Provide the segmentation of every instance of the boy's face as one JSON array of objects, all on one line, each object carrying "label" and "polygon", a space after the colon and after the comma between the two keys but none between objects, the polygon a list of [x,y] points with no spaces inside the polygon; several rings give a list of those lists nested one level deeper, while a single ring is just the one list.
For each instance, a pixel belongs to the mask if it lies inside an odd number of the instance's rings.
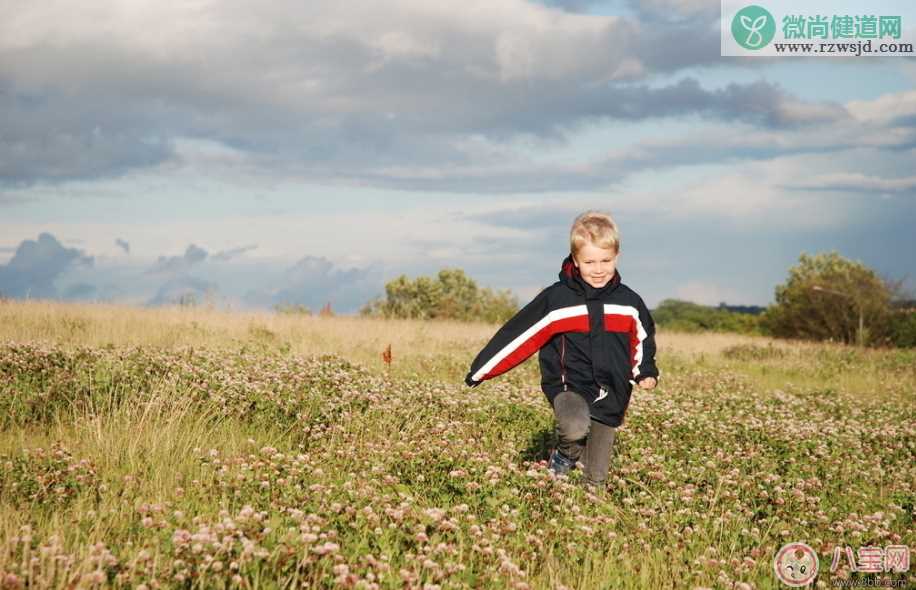
[{"label": "boy's face", "polygon": [[579,270],[582,277],[588,284],[595,288],[599,288],[605,286],[615,274],[617,258],[618,253],[612,249],[600,248],[590,242],[585,244],[573,258],[574,263]]}]

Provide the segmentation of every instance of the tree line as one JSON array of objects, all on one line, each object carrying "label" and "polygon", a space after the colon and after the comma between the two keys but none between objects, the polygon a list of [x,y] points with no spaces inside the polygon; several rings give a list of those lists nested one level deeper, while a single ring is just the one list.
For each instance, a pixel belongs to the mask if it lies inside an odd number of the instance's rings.
[{"label": "tree line", "polygon": [[[859,262],[847,259],[834,252],[811,255],[802,254],[797,264],[790,268],[786,281],[776,286],[774,303],[765,308],[752,306],[705,306],[690,302],[670,299],[663,301],[652,312],[657,325],[667,329],[692,332],[713,331],[768,335],[775,337],[833,341],[864,346],[916,347],[916,301],[906,298],[901,282],[882,279],[874,270]],[[403,275],[385,285],[385,295],[369,302],[359,312],[366,316],[392,318],[441,319],[503,323],[518,311],[518,301],[508,290],[496,291],[480,287],[460,269],[443,269],[436,276],[411,279]]]}]

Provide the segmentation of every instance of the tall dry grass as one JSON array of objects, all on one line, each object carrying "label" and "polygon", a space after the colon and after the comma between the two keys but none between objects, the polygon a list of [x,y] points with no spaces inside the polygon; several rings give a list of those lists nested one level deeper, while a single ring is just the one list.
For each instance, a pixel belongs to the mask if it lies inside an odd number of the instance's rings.
[{"label": "tall dry grass", "polygon": [[467,323],[454,321],[390,320],[344,315],[326,317],[258,311],[227,312],[203,307],[179,307],[143,308],[110,304],[82,304],[45,301],[0,301],[0,340],[50,342],[64,347],[89,346],[143,346],[169,350],[181,347],[236,348],[247,345],[278,348],[302,356],[334,354],[375,369],[383,366],[381,353],[390,343],[395,361],[392,366],[418,368],[433,359],[462,350],[472,351],[492,335],[497,327],[481,323]]},{"label": "tall dry grass", "polygon": [[[248,347],[280,351],[301,356],[334,354],[374,370],[385,370],[396,376],[433,375],[452,380],[462,380],[470,362],[499,326],[491,324],[439,320],[431,321],[371,318],[352,315],[320,316],[257,311],[223,311],[207,307],[180,307],[140,308],[126,305],[0,300],[0,341],[40,341],[67,348],[82,346],[140,346],[169,350],[185,347],[229,349]],[[760,336],[720,333],[684,333],[659,330],[656,336],[660,366],[700,363],[740,372],[766,388],[779,388],[786,383],[850,391],[856,395],[874,395],[889,360],[895,358],[904,363],[913,355],[907,351],[864,350],[840,344],[779,340]],[[893,384],[897,393],[916,387],[916,375],[905,374],[905,382]],[[536,371],[536,355],[526,362],[522,371],[530,374]],[[831,362],[854,355],[861,363],[854,365]],[[390,344],[393,360],[389,367],[384,362],[382,353]],[[752,353],[756,350],[764,351],[762,356]]]},{"label": "tall dry grass", "polygon": [[[144,308],[111,304],[85,304],[48,301],[8,301],[0,301],[0,339],[17,341],[32,340],[52,342],[65,346],[125,346],[140,345],[166,349],[184,346],[222,347],[239,345],[249,341],[271,341],[288,344],[291,352],[303,355],[335,353],[356,361],[377,363],[385,346],[392,344],[395,355],[424,356],[451,353],[461,349],[473,351],[493,335],[499,325],[441,320],[431,321],[369,318],[350,315],[340,315],[327,317],[277,313],[269,311],[223,311],[205,307],[177,307]],[[790,345],[767,338],[734,334],[687,334],[660,330],[657,339],[659,352],[694,355],[703,354],[715,355],[730,347],[748,344],[786,346]]]}]

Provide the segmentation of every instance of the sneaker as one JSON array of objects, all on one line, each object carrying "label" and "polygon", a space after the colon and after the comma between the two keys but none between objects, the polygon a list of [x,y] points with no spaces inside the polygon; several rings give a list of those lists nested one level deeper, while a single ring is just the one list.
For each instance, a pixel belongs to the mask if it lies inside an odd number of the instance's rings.
[{"label": "sneaker", "polygon": [[575,468],[576,462],[568,458],[557,449],[555,449],[551,452],[547,467],[549,471],[556,475],[567,475],[571,469]]}]

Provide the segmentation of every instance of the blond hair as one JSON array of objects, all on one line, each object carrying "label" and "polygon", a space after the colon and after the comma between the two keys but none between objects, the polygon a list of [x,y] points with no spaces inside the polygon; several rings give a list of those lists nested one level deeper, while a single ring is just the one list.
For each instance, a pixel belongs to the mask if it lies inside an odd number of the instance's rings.
[{"label": "blond hair", "polygon": [[613,249],[615,253],[619,253],[620,240],[617,225],[609,214],[597,211],[590,210],[579,215],[573,223],[570,233],[570,251],[575,256],[583,246],[589,243],[604,249]]}]

